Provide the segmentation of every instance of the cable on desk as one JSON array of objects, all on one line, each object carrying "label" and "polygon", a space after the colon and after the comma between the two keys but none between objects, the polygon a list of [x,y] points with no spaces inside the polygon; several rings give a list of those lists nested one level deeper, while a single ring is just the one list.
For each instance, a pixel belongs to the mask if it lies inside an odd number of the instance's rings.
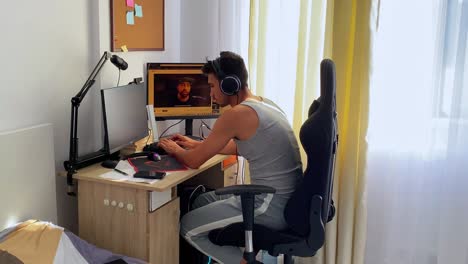
[{"label": "cable on desk", "polygon": [[188,210],[187,210],[189,213],[190,209],[191,201],[193,194],[201,187],[202,189],[204,194],[206,191],[206,189],[204,185],[198,185],[192,192],[189,197],[188,202],[188,206],[187,204]]},{"label": "cable on desk", "polygon": [[118,81],[116,87],[118,87],[120,82],[121,71],[120,67],[119,70]]},{"label": "cable on desk", "polygon": [[148,145],[148,142],[151,137],[152,139],[153,134],[153,130],[150,128],[148,128],[149,132],[149,134],[146,141],[145,145]]},{"label": "cable on desk", "polygon": [[205,139],[202,128],[202,125],[204,124],[200,123],[199,130],[199,134],[202,139]]},{"label": "cable on desk", "polygon": [[199,120],[201,121],[199,128],[199,134],[203,139],[207,139],[206,138],[204,135],[203,127],[205,127],[209,130],[211,131],[210,125],[209,127],[203,120]]},{"label": "cable on desk", "polygon": [[203,127],[206,127],[206,125],[205,125],[201,123],[200,122],[199,131],[199,135],[200,135],[202,139],[206,139],[205,135],[204,134]]},{"label": "cable on desk", "polygon": [[203,125],[204,125],[211,131],[210,125],[209,127],[202,119],[201,122]]},{"label": "cable on desk", "polygon": [[160,134],[159,139],[163,137],[163,136],[169,129],[178,124],[182,122],[183,121],[185,120],[183,119],[181,119],[181,120],[172,125],[167,128]]}]

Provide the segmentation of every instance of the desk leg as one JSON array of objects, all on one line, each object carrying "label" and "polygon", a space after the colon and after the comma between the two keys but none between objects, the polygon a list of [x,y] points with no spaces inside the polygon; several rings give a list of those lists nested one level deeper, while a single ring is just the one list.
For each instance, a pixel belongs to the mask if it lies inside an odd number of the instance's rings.
[{"label": "desk leg", "polygon": [[150,229],[149,236],[149,262],[153,264],[168,263],[175,264],[179,263],[179,229],[180,207],[180,202],[178,197],[170,202],[153,212],[149,214],[149,218],[148,221]]}]

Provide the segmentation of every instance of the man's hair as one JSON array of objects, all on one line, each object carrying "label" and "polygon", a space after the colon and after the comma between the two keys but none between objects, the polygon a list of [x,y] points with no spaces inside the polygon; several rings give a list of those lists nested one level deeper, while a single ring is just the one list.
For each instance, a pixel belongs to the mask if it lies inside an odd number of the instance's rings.
[{"label": "man's hair", "polygon": [[[219,57],[215,59],[217,63],[219,68],[227,75],[236,75],[241,82],[241,89],[247,86],[248,74],[243,58],[237,54],[233,52],[227,51],[222,51]],[[205,74],[213,73],[218,77],[213,66],[212,61],[209,61],[204,64],[201,71]]]}]

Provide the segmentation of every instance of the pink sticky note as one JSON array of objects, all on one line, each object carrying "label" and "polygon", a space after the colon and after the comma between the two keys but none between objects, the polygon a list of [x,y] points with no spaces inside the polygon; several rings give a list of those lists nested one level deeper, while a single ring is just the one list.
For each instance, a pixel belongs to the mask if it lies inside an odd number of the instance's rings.
[{"label": "pink sticky note", "polygon": [[134,0],[126,0],[126,2],[127,6],[132,7],[134,7]]}]

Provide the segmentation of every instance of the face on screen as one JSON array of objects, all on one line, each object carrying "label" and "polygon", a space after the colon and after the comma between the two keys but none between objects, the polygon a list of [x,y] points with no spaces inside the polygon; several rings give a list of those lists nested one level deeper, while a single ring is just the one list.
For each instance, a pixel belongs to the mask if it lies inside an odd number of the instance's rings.
[{"label": "face on screen", "polygon": [[163,75],[159,75],[154,82],[154,103],[155,107],[176,107],[180,106],[207,107],[211,107],[210,89],[206,77],[202,74],[167,74]]},{"label": "face on screen", "polygon": [[190,98],[191,85],[190,82],[184,81],[182,82],[180,82],[177,87],[178,94],[177,96],[179,101],[183,102],[187,102]]}]

